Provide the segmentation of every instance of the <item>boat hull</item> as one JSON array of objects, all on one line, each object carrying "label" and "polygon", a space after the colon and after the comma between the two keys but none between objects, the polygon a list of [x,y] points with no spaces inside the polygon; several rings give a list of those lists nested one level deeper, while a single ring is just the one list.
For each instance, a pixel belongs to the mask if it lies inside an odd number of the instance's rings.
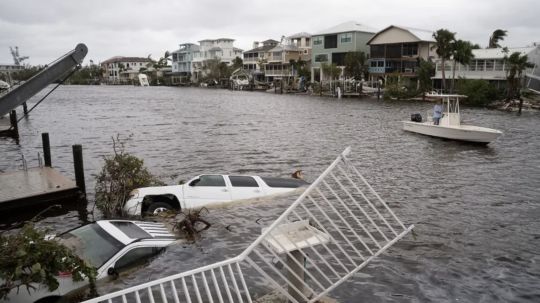
[{"label": "boat hull", "polygon": [[431,122],[421,122],[423,123],[408,121],[403,121],[403,130],[430,136],[454,140],[487,144],[498,138],[503,133],[494,129],[481,127],[464,125],[454,126],[435,125]]}]

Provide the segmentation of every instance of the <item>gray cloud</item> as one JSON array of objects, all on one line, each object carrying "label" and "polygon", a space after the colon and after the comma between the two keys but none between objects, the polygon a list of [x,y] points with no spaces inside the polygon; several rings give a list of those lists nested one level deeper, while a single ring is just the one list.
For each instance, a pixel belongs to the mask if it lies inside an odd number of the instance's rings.
[{"label": "gray cloud", "polygon": [[146,56],[151,53],[154,58],[161,56],[165,50],[176,50],[179,43],[192,42],[207,38],[229,37],[236,40],[236,46],[249,50],[253,41],[271,38],[278,39],[282,36],[304,31],[313,33],[346,21],[353,20],[381,29],[391,24],[415,27],[433,30],[444,28],[457,32],[458,37],[485,46],[490,34],[494,29],[501,28],[508,30],[509,35],[503,44],[510,46],[523,46],[539,40],[540,24],[537,14],[540,9],[540,2],[533,0],[516,0],[511,2],[500,0],[489,0],[473,1],[468,0],[438,1],[419,0],[408,2],[396,0],[362,1],[338,0],[295,1],[291,0],[257,1],[240,0],[234,1],[210,0],[188,1],[106,0],[82,1],[56,0],[0,0],[0,62],[10,63],[9,46],[19,46],[23,54],[30,56],[29,64],[46,64],[72,48],[81,41],[89,46],[87,60],[102,61],[116,55],[135,56]]}]

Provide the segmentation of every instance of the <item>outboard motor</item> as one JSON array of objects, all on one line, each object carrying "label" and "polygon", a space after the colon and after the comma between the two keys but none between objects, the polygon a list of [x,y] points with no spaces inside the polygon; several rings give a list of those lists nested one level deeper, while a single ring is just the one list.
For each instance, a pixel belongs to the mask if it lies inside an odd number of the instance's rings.
[{"label": "outboard motor", "polygon": [[411,121],[414,122],[422,122],[422,117],[420,113],[414,113],[416,114],[411,114]]}]

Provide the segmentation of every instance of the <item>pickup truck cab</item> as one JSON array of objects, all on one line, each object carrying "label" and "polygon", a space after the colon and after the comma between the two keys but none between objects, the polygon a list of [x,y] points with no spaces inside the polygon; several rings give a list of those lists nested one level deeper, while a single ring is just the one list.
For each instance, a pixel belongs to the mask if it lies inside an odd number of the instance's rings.
[{"label": "pickup truck cab", "polygon": [[288,193],[302,186],[308,185],[308,183],[302,180],[290,178],[278,178],[240,175],[200,175],[192,179],[181,185],[150,187],[136,189],[131,192],[130,197],[124,206],[124,211],[130,215],[140,215],[146,213],[150,213],[154,214],[166,210],[176,210],[198,208],[215,204],[219,204],[236,200],[248,199],[278,194]]}]

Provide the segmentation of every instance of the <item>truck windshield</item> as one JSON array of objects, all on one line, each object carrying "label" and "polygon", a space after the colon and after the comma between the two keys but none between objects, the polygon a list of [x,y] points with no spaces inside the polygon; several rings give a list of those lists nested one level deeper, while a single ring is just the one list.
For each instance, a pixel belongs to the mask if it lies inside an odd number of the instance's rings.
[{"label": "truck windshield", "polygon": [[73,230],[61,236],[62,243],[73,249],[78,256],[94,267],[99,268],[108,260],[124,247],[125,245],[111,236],[97,224],[93,223]]}]

